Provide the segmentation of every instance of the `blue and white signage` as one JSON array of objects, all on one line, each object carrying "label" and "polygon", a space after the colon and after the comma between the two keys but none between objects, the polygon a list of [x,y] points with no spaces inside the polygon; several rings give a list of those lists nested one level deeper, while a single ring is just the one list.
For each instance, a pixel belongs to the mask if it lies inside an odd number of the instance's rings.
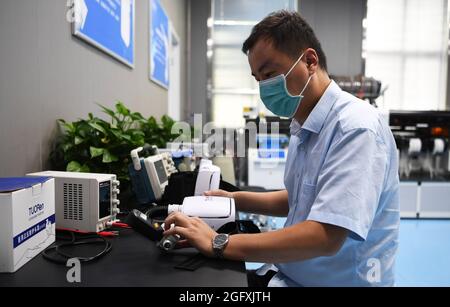
[{"label": "blue and white signage", "polygon": [[167,89],[169,86],[169,19],[162,6],[159,0],[150,0],[150,78],[151,80]]},{"label": "blue and white signage", "polygon": [[134,55],[135,41],[134,43],[135,27],[135,0],[74,0],[74,12],[75,19],[73,25],[73,35],[79,37],[131,67],[134,67],[135,60]]}]

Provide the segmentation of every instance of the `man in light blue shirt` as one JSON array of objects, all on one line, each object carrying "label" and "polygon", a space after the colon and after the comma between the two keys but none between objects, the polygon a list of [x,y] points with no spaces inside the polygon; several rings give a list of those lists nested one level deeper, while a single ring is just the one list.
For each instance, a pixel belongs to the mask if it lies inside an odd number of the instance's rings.
[{"label": "man in light blue shirt", "polygon": [[288,191],[290,208],[285,227],[308,220],[339,226],[348,230],[348,237],[337,254],[332,257],[320,257],[305,261],[276,264],[280,272],[272,281],[271,285],[310,285],[314,286],[329,285],[341,286],[394,285],[394,258],[398,243],[399,210],[398,205],[398,169],[395,143],[388,127],[384,123],[374,108],[343,91],[332,81],[302,127],[295,119],[291,126],[291,138],[285,174],[285,185]]},{"label": "man in light blue shirt", "polygon": [[219,255],[231,259],[272,263],[249,275],[250,285],[290,286],[394,286],[394,265],[398,242],[399,214],[398,189],[398,166],[396,146],[390,129],[373,107],[340,89],[337,84],[328,77],[326,59],[320,44],[308,24],[296,13],[280,11],[268,16],[254,28],[250,36],[244,44],[243,50],[248,56],[253,75],[260,84],[261,98],[267,108],[277,115],[292,118],[291,137],[284,181],[287,190],[263,193],[213,191],[206,194],[234,197],[238,210],[277,216],[287,216],[285,227],[277,231],[259,234],[243,234],[232,236],[219,247],[215,242],[218,235],[200,220],[176,214],[169,217],[165,224],[177,224],[168,234],[178,233],[207,256]]}]

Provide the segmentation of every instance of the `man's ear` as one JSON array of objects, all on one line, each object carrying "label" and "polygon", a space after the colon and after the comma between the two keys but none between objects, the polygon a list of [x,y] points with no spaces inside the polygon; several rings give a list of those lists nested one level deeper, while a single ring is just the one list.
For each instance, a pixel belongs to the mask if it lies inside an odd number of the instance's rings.
[{"label": "man's ear", "polygon": [[315,73],[317,70],[319,63],[319,59],[317,54],[315,50],[311,48],[308,48],[305,53],[306,59],[305,57],[305,61],[307,65],[307,67],[310,72],[311,73]]}]

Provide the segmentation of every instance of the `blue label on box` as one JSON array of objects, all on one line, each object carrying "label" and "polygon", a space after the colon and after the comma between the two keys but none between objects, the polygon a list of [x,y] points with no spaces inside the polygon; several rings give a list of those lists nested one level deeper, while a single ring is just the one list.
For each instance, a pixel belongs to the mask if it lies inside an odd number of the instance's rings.
[{"label": "blue label on box", "polygon": [[19,234],[13,238],[13,247],[15,248],[19,246],[48,227],[55,223],[55,215],[52,215],[47,218],[36,224]]},{"label": "blue label on box", "polygon": [[11,178],[0,178],[0,193],[12,192],[23,189],[29,188],[35,185],[44,183],[50,179],[52,178],[50,177],[13,177]]}]

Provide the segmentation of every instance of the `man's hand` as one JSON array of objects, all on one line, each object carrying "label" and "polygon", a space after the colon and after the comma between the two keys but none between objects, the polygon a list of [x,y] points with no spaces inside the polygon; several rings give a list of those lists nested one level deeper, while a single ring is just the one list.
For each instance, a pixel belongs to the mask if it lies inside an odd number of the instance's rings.
[{"label": "man's hand", "polygon": [[222,197],[233,198],[233,194],[232,192],[228,192],[223,190],[212,190],[214,191],[210,191],[204,192],[205,197],[206,196],[215,196]]},{"label": "man's hand", "polygon": [[[212,245],[212,241],[217,234],[212,228],[199,218],[195,217],[189,217],[179,212],[170,214],[165,221],[165,225],[166,231],[164,232],[164,236],[173,235],[180,235],[184,239],[192,246],[199,250],[203,255],[210,257],[214,257],[214,253]],[[176,225],[172,228],[171,228],[172,224]]]}]

